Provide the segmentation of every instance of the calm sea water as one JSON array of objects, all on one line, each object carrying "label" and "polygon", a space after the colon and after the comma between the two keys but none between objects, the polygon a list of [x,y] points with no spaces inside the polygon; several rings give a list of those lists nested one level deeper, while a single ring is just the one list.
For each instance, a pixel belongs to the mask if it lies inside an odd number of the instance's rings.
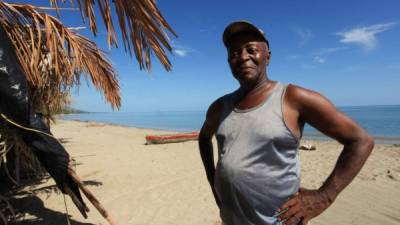
[{"label": "calm sea water", "polygon": [[[147,112],[143,113],[131,112],[95,113],[72,114],[62,117],[67,120],[93,121],[128,126],[177,131],[195,131],[200,129],[205,117],[205,111],[181,111],[179,112]],[[339,110],[343,112],[352,118],[372,135],[380,138],[400,142],[400,105],[398,106],[369,106],[339,107]],[[306,126],[304,132],[305,137],[309,137],[324,138],[317,130],[309,126]]]}]

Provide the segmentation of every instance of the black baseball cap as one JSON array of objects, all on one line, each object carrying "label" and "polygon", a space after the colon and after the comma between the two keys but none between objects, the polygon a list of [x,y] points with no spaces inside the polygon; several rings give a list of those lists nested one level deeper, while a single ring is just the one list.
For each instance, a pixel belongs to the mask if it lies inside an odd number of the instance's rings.
[{"label": "black baseball cap", "polygon": [[242,21],[235,21],[229,24],[225,29],[223,33],[223,42],[226,47],[228,47],[229,42],[231,38],[235,35],[239,33],[243,33],[248,32],[256,34],[264,41],[265,41],[269,49],[269,43],[263,31],[254,25],[247,21],[240,20]]}]

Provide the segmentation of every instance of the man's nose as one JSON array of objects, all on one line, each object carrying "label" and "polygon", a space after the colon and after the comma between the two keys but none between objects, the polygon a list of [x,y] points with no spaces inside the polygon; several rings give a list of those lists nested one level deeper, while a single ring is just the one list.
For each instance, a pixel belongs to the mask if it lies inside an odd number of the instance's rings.
[{"label": "man's nose", "polygon": [[245,50],[241,51],[240,58],[241,61],[245,61],[249,59],[249,55],[247,51],[244,49]]}]

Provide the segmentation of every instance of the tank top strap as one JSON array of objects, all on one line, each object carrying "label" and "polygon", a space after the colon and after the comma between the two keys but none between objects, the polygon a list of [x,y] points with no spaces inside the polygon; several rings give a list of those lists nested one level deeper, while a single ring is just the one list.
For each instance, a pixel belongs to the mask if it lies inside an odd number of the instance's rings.
[{"label": "tank top strap", "polygon": [[271,94],[267,98],[261,107],[265,108],[262,110],[267,110],[269,109],[275,111],[276,111],[276,113],[280,114],[280,117],[282,117],[282,109],[283,99],[287,86],[288,85],[280,82],[277,82],[275,87],[273,89]]}]

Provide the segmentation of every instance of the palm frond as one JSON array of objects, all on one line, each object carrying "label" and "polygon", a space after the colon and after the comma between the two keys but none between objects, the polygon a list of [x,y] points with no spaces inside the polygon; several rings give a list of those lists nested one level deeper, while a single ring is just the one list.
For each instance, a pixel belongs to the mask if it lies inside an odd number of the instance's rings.
[{"label": "palm frond", "polygon": [[[151,56],[153,52],[164,66],[167,71],[171,70],[171,64],[165,52],[164,48],[170,52],[172,51],[169,41],[168,31],[175,36],[177,36],[173,30],[161,14],[156,5],[155,0],[112,0],[118,20],[118,24],[120,28],[124,47],[130,54],[134,53],[141,69],[151,69]],[[110,0],[76,0],[70,2],[77,2],[82,14],[82,18],[89,20],[89,27],[95,36],[98,31],[95,13],[95,3],[97,2],[98,9],[101,13],[102,20],[106,28],[108,35],[108,46],[112,45],[117,46],[117,41],[115,33],[114,24],[111,15],[111,11]],[[49,0],[54,7],[58,8],[58,2],[63,2],[66,0]]]},{"label": "palm frond", "polygon": [[65,90],[74,85],[79,85],[81,74],[89,76],[92,82],[97,89],[103,92],[106,100],[110,103],[113,108],[119,108],[120,104],[119,83],[118,85],[117,74],[103,52],[97,48],[96,44],[85,37],[64,26],[58,19],[47,14],[38,12],[33,5],[26,5],[10,4],[0,1],[0,24],[11,40],[16,50],[16,53],[22,67],[26,73],[28,82],[31,86],[38,90],[48,90],[56,88],[56,90]]}]

